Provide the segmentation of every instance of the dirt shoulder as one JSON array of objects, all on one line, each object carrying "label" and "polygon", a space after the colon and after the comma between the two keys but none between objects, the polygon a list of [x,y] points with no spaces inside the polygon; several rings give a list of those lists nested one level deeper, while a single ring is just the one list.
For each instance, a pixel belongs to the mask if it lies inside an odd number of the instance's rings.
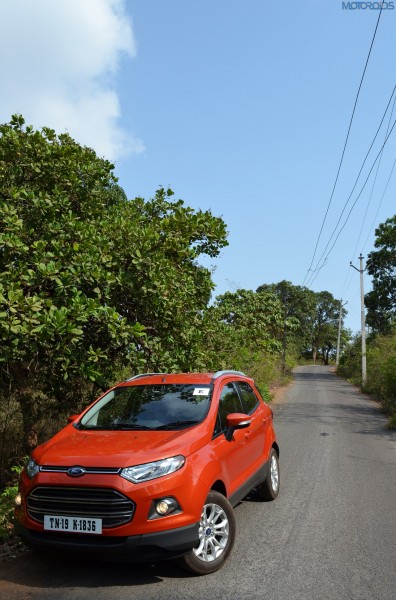
[{"label": "dirt shoulder", "polygon": [[17,535],[11,535],[10,539],[0,545],[0,563],[11,560],[15,558],[20,554],[24,552],[30,552],[27,548],[23,543]]},{"label": "dirt shoulder", "polygon": [[270,387],[271,403],[272,404],[280,404],[285,402],[286,400],[287,393],[290,388],[292,385],[293,381],[290,381],[288,385],[276,387]]}]

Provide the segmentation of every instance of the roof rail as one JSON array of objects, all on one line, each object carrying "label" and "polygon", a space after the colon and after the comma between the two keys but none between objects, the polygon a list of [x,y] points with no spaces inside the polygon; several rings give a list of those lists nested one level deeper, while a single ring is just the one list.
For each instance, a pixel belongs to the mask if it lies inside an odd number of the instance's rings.
[{"label": "roof rail", "polygon": [[163,376],[167,375],[167,373],[141,373],[143,374],[139,374],[127,379],[128,382],[134,380],[144,377],[160,375],[164,375]]},{"label": "roof rail", "polygon": [[213,375],[213,379],[216,379],[221,376],[226,375],[237,375],[246,377],[245,373],[241,372],[242,371],[228,370],[221,370],[223,371],[218,371]]}]

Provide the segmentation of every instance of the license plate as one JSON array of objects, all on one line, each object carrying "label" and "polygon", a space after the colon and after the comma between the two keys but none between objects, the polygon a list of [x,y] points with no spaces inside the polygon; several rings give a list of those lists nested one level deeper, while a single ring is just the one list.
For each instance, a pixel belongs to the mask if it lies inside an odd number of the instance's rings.
[{"label": "license plate", "polygon": [[51,515],[44,515],[44,530],[57,531],[76,533],[97,534],[102,534],[102,519],[92,518],[75,517]]}]

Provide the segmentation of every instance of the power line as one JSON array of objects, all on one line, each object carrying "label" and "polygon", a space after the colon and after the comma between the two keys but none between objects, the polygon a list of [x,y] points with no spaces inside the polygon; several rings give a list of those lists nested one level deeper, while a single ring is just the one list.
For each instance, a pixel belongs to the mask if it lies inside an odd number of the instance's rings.
[{"label": "power line", "polygon": [[323,268],[327,261],[329,256],[333,249],[341,233],[345,227],[353,210],[365,187],[372,172],[377,161],[393,130],[396,124],[396,119],[393,123],[392,127],[381,148],[374,161],[370,170],[362,187],[351,208],[331,247],[329,251],[323,261],[322,265],[317,264],[317,268],[315,270],[315,276],[311,279],[310,284],[312,284],[315,279],[322,268]]},{"label": "power line", "polygon": [[[395,158],[390,173],[380,200],[371,226],[368,231],[366,239],[363,245],[362,251],[364,251],[372,230],[376,222],[378,214],[391,179],[396,164],[396,160]],[[373,184],[369,200],[367,205],[365,214],[355,249],[352,255],[352,259],[355,256],[362,233],[368,210],[371,200],[383,155],[382,151],[376,172],[375,180]],[[349,267],[345,279],[340,291],[341,297],[347,290],[351,282],[351,270]],[[392,110],[389,119],[385,137],[387,136],[392,119],[396,101],[396,95],[393,101]]]},{"label": "power line", "polygon": [[382,12],[382,3],[381,6],[374,33],[372,39],[370,47],[361,79],[355,100],[351,118],[341,157],[332,191],[322,223],[316,243],[314,251],[309,268],[303,282],[303,286],[314,261],[318,245],[328,213],[333,197],[338,180],[346,148],[348,141],[353,120],[360,92],[373,46],[377,31]]},{"label": "power line", "polygon": [[370,234],[374,227],[382,202],[388,188],[389,184],[390,181],[393,174],[396,163],[396,158],[393,163],[391,171],[389,176],[383,193],[380,201],[373,221],[363,247],[363,251],[368,241]]},{"label": "power line", "polygon": [[320,271],[325,265],[327,261],[329,256],[333,249],[341,233],[345,227],[353,210],[365,187],[376,163],[395,126],[396,124],[396,120],[395,120],[390,131],[374,161],[370,170],[362,187],[351,208],[346,218],[335,239],[329,251],[324,259],[323,263],[315,269],[315,277],[310,281],[311,285],[315,279]]},{"label": "power line", "polygon": [[[355,249],[353,253],[352,258],[355,256],[361,238],[367,215],[370,206],[374,191],[378,176],[379,171],[381,164],[383,156],[383,149],[381,152],[380,158],[378,162],[375,176],[370,195],[367,204],[366,209],[362,223]],[[395,106],[396,98],[395,96],[393,103],[392,110],[389,119],[388,124],[385,135],[385,139],[388,134],[389,129],[392,119]],[[381,203],[384,196],[384,194],[382,195]],[[376,215],[376,217],[378,213],[378,208]],[[392,169],[393,172],[393,166]]]},{"label": "power line", "polygon": [[[346,201],[336,224],[322,253],[318,261],[317,261],[315,269],[311,269],[311,275],[308,279],[307,285],[311,284],[313,281],[312,277],[317,273],[320,264],[336,232],[340,222],[358,183],[361,174],[381,128],[390,105],[396,89],[396,84],[393,89],[382,117],[379,125],[361,166],[352,189]],[[381,152],[387,140],[387,136],[389,129],[389,123],[388,125],[384,144],[382,147]],[[324,264],[319,269],[320,270],[323,268]],[[307,279],[307,275],[304,281]],[[392,113],[393,115],[393,108]]]}]

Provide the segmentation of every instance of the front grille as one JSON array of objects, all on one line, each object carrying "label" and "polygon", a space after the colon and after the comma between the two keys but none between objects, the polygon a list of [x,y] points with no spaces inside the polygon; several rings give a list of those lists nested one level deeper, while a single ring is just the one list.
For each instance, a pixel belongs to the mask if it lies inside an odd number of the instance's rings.
[{"label": "front grille", "polygon": [[45,486],[35,488],[29,495],[27,499],[27,511],[30,517],[40,523],[44,523],[44,515],[55,515],[98,518],[102,519],[102,528],[110,528],[120,526],[131,521],[135,510],[135,504],[125,496],[115,490],[102,488],[65,487]]},{"label": "front grille", "polygon": [[[122,469],[117,467],[82,467],[86,474],[110,474],[112,475],[120,473]],[[59,473],[68,473],[71,467],[67,466],[65,467],[46,465],[40,467],[40,472]]]}]

